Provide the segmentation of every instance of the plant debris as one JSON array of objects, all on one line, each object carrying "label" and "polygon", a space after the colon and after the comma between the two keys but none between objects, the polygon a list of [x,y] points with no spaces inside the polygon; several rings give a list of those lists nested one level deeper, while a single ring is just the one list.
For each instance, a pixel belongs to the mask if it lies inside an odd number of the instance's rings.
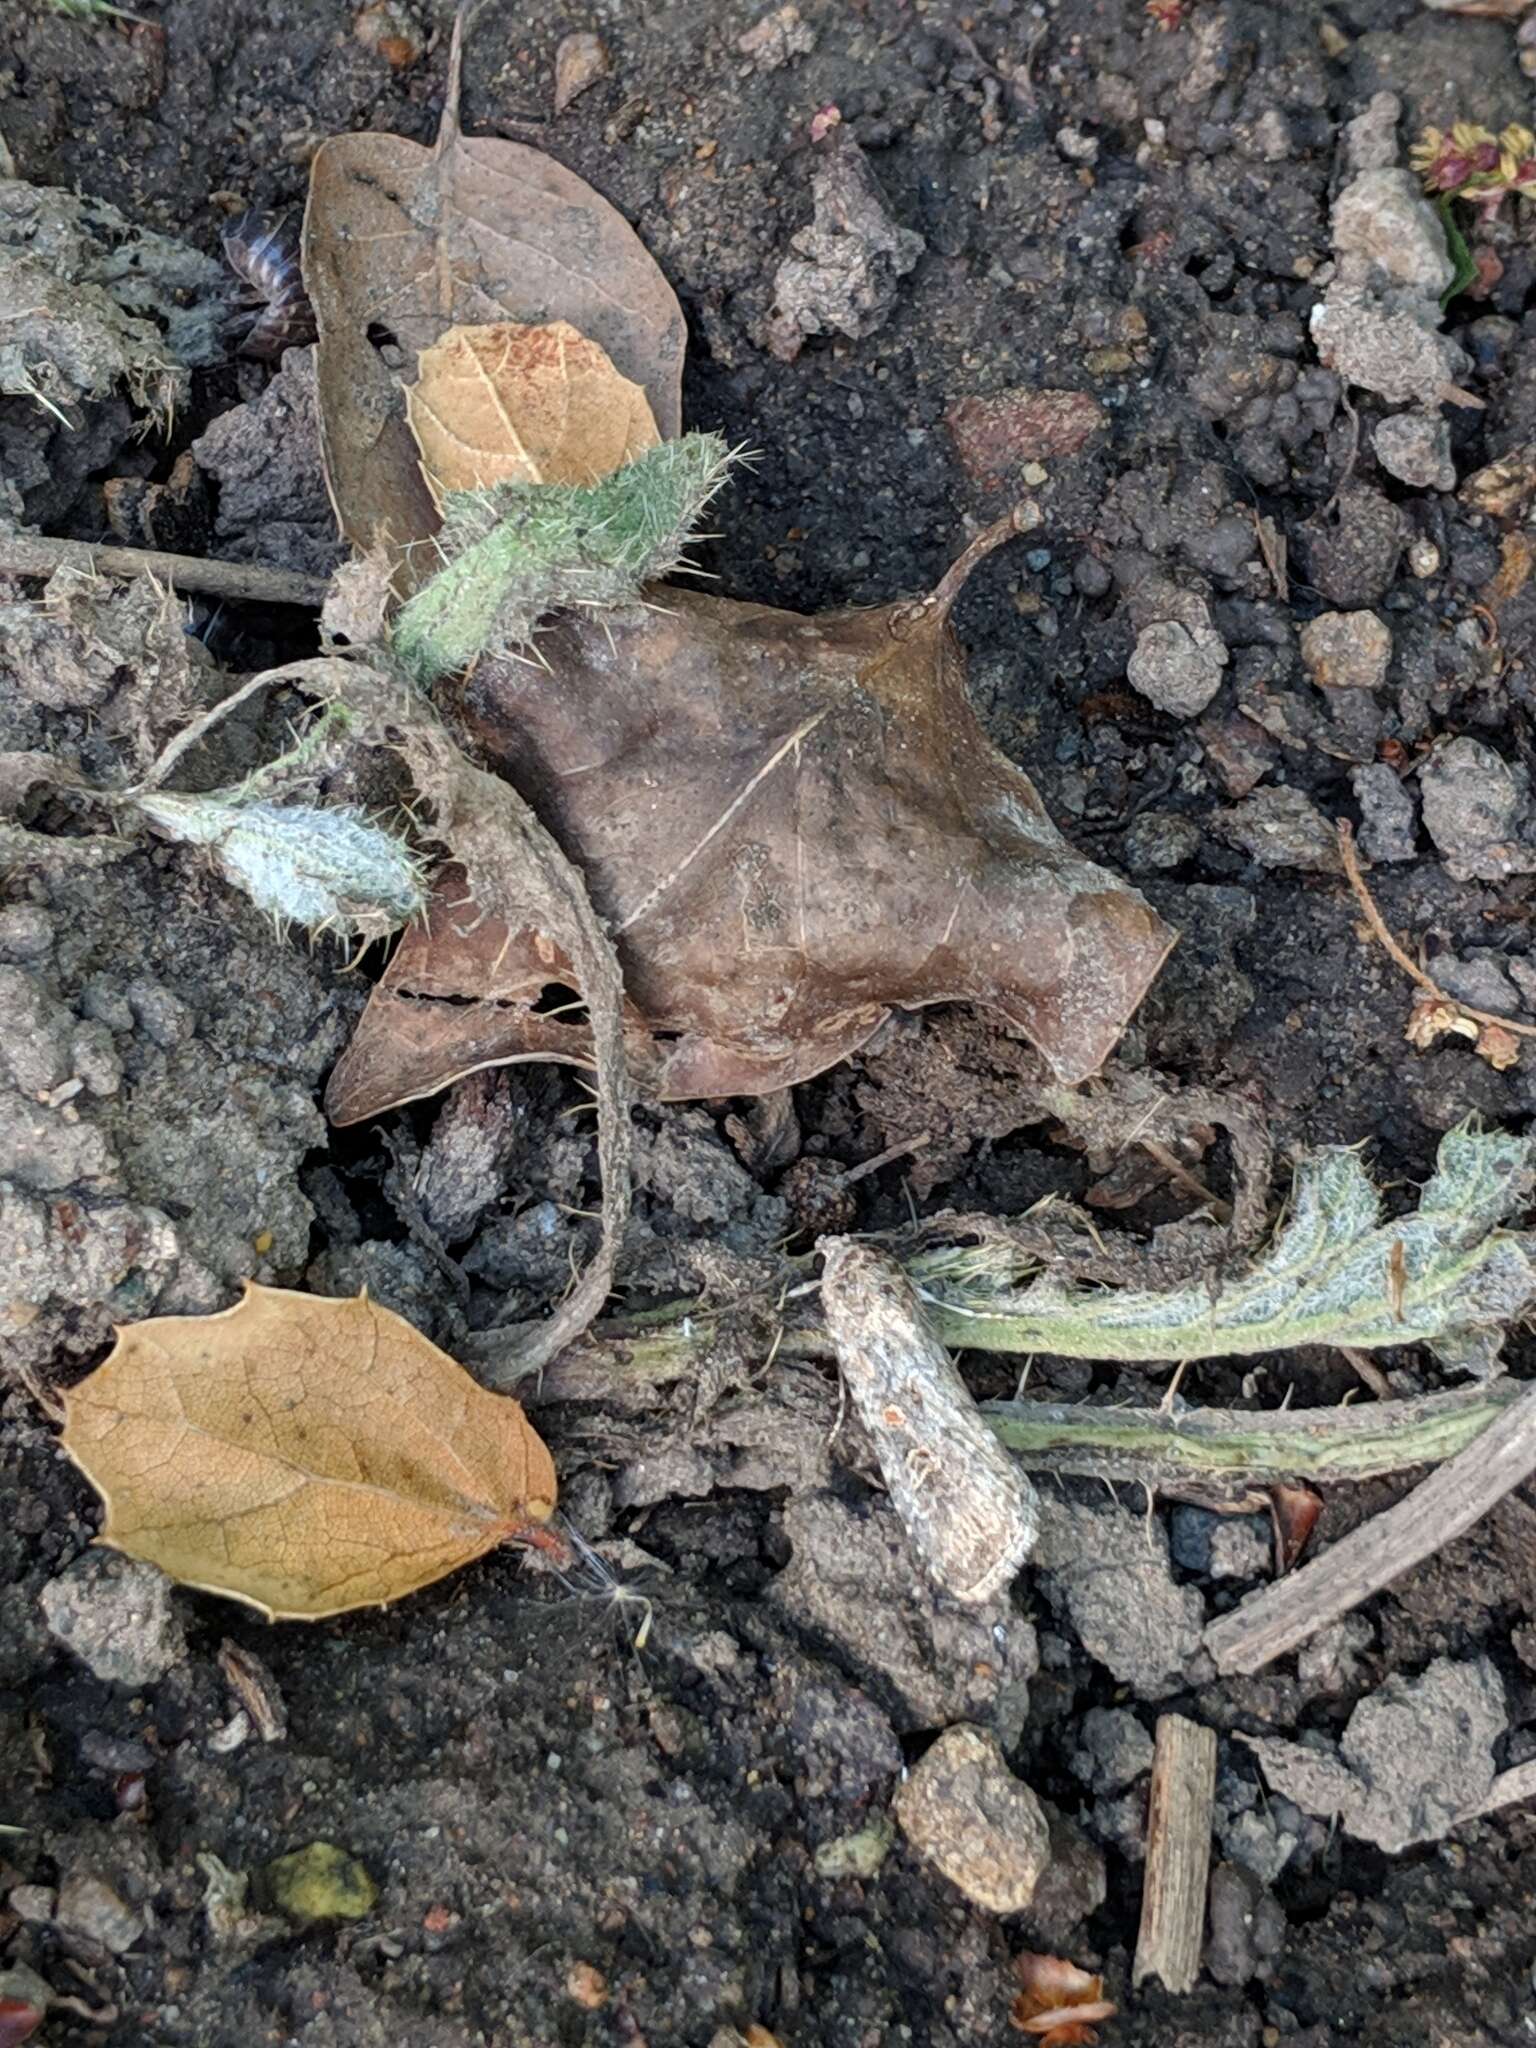
[{"label": "plant debris", "polygon": [[[318,376],[326,469],[342,530],[361,555],[383,551],[398,561],[403,588],[430,572],[430,555],[410,551],[437,530],[437,512],[418,461],[399,381],[400,351],[411,361],[453,329],[494,310],[498,318],[541,325],[557,316],[602,350],[622,378],[643,388],[658,431],[667,439],[680,432],[684,323],[676,297],[634,231],[616,210],[555,160],[516,142],[462,135],[459,112],[464,17],[455,18],[449,83],[439,135],[433,148],[387,134],[351,134],[330,138],[315,155],[304,230],[303,267],[319,327]],[[371,336],[386,327],[392,346],[382,348]]]},{"label": "plant debris", "polygon": [[1037,2038],[1041,2048],[1094,2048],[1098,2041],[1097,2026],[1114,2017],[1119,2008],[1103,1996],[1103,1975],[1088,1972],[1060,1957],[1023,1951],[1013,1961],[1021,1986],[1010,2011],[1010,2025]]},{"label": "plant debris", "polygon": [[240,1304],[218,1316],[157,1318],[124,1329],[109,1360],[67,1393],[63,1446],[102,1495],[108,1511],[98,1540],[151,1563],[185,1584],[245,1602],[272,1619],[313,1619],[399,1599],[505,1542],[537,1540],[555,1505],[553,1461],[516,1402],[487,1392],[400,1318],[361,1297],[334,1301],[251,1284]]},{"label": "plant debris", "polygon": [[423,473],[440,510],[450,493],[485,490],[502,482],[587,485],[603,478],[655,445],[660,437],[642,386],[620,375],[604,350],[563,320],[540,326],[509,322],[451,328],[418,356],[416,381],[405,388],[408,424],[421,454]]},{"label": "plant debris", "polygon": [[[672,593],[666,610],[562,615],[539,641],[544,670],[483,662],[463,692],[463,714],[483,747],[525,789],[584,878],[624,965],[629,1056],[639,1092],[654,1100],[768,1092],[820,1073],[866,1042],[890,1010],[958,998],[992,1009],[1039,1047],[1062,1080],[1077,1081],[1103,1064],[1173,939],[1141,896],[1066,846],[1026,777],[987,742],[971,708],[948,612],[974,563],[1014,531],[1007,519],[984,532],[926,600],[809,620],[765,607]],[[531,1057],[591,1061],[588,1026],[550,1011],[544,991],[581,980],[547,931],[496,920],[484,902],[452,910],[446,882],[426,925],[408,931],[329,1085],[331,1119],[350,1124],[483,1067]]]},{"label": "plant debris", "polygon": [[1243,1273],[1171,1290],[1075,1291],[1047,1273],[1018,1293],[1009,1284],[1029,1270],[1031,1260],[1000,1236],[976,1248],[924,1254],[916,1264],[920,1293],[941,1339],[954,1346],[1128,1361],[1174,1360],[1257,1354],[1312,1343],[1364,1348],[1426,1340],[1447,1363],[1485,1377],[1493,1372],[1506,1329],[1536,1293],[1536,1262],[1528,1236],[1497,1227],[1531,1193],[1534,1149],[1526,1138],[1464,1126],[1446,1135],[1416,1212],[1383,1223],[1380,1199],[1356,1150],[1324,1147],[1298,1162],[1287,1215],[1268,1249]]}]

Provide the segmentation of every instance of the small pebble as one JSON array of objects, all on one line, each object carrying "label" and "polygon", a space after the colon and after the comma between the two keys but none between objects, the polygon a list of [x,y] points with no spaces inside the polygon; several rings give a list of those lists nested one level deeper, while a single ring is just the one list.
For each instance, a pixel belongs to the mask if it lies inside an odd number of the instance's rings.
[{"label": "small pebble", "polygon": [[1161,620],[1143,627],[1127,667],[1127,681],[1159,709],[1178,717],[1193,717],[1204,711],[1220,688],[1228,656],[1227,648],[1211,626],[1192,629],[1176,620]]},{"label": "small pebble", "polygon": [[1457,479],[1451,449],[1449,424],[1442,418],[1418,412],[1401,412],[1379,421],[1374,429],[1373,444],[1378,459],[1389,474],[1413,487],[1443,491],[1455,490]]},{"label": "small pebble", "polygon": [[1357,839],[1362,852],[1368,861],[1378,864],[1411,860],[1416,857],[1416,813],[1413,797],[1390,765],[1377,761],[1351,770],[1351,784],[1363,817]]},{"label": "small pebble", "polygon": [[1393,653],[1392,631],[1372,610],[1326,611],[1302,627],[1300,637],[1301,652],[1311,677],[1320,688],[1372,690],[1385,682]]},{"label": "small pebble", "polygon": [[961,1723],[948,1727],[912,1770],[893,1801],[895,1816],[913,1848],[974,1904],[994,1913],[1014,1913],[1028,1907],[1050,1855],[1048,1822],[1033,1791],[1009,1770],[995,1737],[979,1727]]},{"label": "small pebble", "polygon": [[112,1551],[92,1547],[44,1587],[39,1599],[50,1632],[104,1682],[133,1687],[153,1685],[186,1656],[186,1638],[172,1604],[172,1581],[152,1565]]},{"label": "small pebble", "polygon": [[579,31],[564,36],[556,50],[554,80],[554,111],[558,117],[581,94],[612,70],[608,48],[599,36],[590,31]]},{"label": "small pebble", "polygon": [[54,1916],[55,1924],[63,1930],[93,1942],[115,1954],[127,1951],[145,1932],[144,1910],[129,1905],[108,1882],[91,1873],[71,1871],[62,1880]]}]

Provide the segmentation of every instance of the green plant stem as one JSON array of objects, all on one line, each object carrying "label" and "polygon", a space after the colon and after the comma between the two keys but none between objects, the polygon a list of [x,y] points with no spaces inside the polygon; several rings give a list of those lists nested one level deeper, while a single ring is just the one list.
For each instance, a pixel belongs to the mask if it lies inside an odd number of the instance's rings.
[{"label": "green plant stem", "polygon": [[[1405,1400],[1280,1411],[1168,1410],[1020,1402],[983,1403],[983,1415],[1005,1446],[1031,1469],[1172,1487],[1210,1479],[1260,1485],[1284,1478],[1357,1482],[1443,1462],[1465,1448],[1522,1393],[1521,1383],[1505,1381]],[[539,1389],[523,1389],[525,1401],[603,1401],[611,1405],[649,1405],[650,1390],[695,1371],[720,1337],[721,1313],[686,1304],[598,1327],[545,1369]],[[812,1323],[783,1327],[774,1354],[780,1359],[830,1362],[834,1351],[826,1332]]]},{"label": "green plant stem", "polygon": [[1524,1391],[1522,1383],[1504,1382],[1405,1400],[1300,1410],[1264,1411],[1099,1409],[1013,1401],[984,1404],[982,1412],[1002,1442],[1032,1469],[1169,1484],[1214,1477],[1262,1484],[1284,1478],[1361,1481],[1447,1460],[1466,1447]]}]

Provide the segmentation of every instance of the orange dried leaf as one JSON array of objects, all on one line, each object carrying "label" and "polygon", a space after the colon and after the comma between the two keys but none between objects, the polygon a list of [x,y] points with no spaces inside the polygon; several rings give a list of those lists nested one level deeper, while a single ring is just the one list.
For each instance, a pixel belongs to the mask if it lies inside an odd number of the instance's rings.
[{"label": "orange dried leaf", "polygon": [[1093,2048],[1098,2038],[1094,2025],[1114,2017],[1118,2007],[1103,1997],[1102,1976],[1088,1973],[1063,1958],[1024,1951],[1014,1961],[1022,1987],[1009,2014],[1012,2026],[1037,2038],[1044,2048]]},{"label": "orange dried leaf", "polygon": [[556,1485],[551,1456],[514,1399],[491,1394],[403,1319],[366,1298],[328,1299],[251,1284],[241,1304],[219,1315],[154,1319],[125,1328],[106,1362],[66,1395],[65,1449],[101,1494],[108,1510],[99,1541],[148,1561],[185,1584],[243,1601],[274,1619],[312,1619],[399,1599],[509,1540],[533,1537],[555,1507]]},{"label": "orange dried leaf", "polygon": [[563,320],[537,326],[509,323],[451,328],[418,356],[418,382],[405,388],[408,423],[420,451],[423,475],[439,507],[448,492],[481,490],[503,481],[588,485],[621,467],[661,439],[643,388],[620,374],[603,348]]}]

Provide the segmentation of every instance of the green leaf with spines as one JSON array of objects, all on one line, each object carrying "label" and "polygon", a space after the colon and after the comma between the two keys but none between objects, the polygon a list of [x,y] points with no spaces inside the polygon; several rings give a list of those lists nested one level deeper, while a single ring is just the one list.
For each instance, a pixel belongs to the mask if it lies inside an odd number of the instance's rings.
[{"label": "green leaf with spines", "polygon": [[621,606],[637,600],[643,588],[676,568],[704,510],[725,479],[732,458],[721,436],[691,434],[658,445],[591,486],[505,482],[482,491],[449,494],[438,542],[445,565],[400,611],[393,634],[394,652],[408,673],[425,687],[444,674],[467,668],[481,654],[511,652],[531,644],[540,621],[560,608]]},{"label": "green leaf with spines", "polygon": [[1416,1211],[1383,1223],[1378,1195],[1356,1150],[1327,1147],[1302,1159],[1296,1170],[1289,1213],[1264,1253],[1240,1274],[1163,1291],[1073,1289],[1046,1275],[1020,1287],[1029,1270],[1022,1256],[997,1243],[925,1253],[909,1263],[939,1337],[956,1347],[1135,1362],[1257,1355],[1311,1344],[1365,1348],[1429,1341],[1450,1364],[1482,1374],[1493,1369],[1502,1332],[1536,1295],[1536,1240],[1497,1227],[1530,1194],[1534,1178],[1532,1140],[1468,1124],[1446,1134]]}]

